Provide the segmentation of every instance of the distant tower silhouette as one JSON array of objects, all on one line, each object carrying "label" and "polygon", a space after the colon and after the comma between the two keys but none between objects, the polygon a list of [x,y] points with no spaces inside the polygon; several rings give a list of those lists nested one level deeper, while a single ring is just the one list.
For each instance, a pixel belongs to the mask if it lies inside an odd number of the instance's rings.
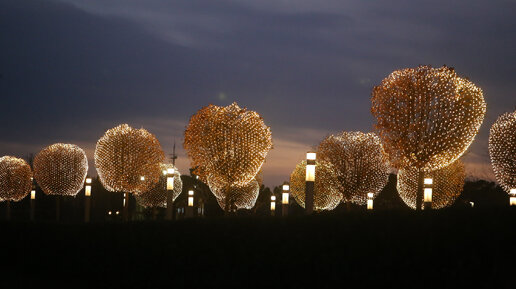
[{"label": "distant tower silhouette", "polygon": [[170,156],[172,161],[172,163],[175,167],[175,160],[178,158],[175,152],[176,144],[174,139],[173,152]]}]

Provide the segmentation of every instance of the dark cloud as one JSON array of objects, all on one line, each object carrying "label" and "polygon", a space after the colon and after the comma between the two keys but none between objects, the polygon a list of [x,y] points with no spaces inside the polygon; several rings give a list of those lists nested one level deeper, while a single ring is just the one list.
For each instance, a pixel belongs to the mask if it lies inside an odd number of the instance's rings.
[{"label": "dark cloud", "polygon": [[[163,135],[158,135],[169,145],[173,138],[181,139],[181,125],[199,108],[210,103],[225,105],[233,101],[259,112],[272,128],[274,138],[290,147],[314,145],[321,136],[341,130],[371,130],[373,122],[369,109],[371,89],[393,70],[423,64],[454,66],[460,75],[466,76],[483,88],[488,105],[488,115],[476,142],[472,147],[475,164],[487,163],[487,130],[499,114],[515,106],[516,22],[514,1],[268,1],[216,1],[202,0],[180,1],[151,0],[147,1],[66,0],[60,1],[0,1],[0,76],[1,136],[0,149],[8,153],[22,153],[31,148],[57,141],[90,143],[90,150],[103,131],[121,122],[128,122],[136,126],[152,126]],[[287,178],[289,171],[269,158],[268,165],[278,169],[263,173],[275,182]],[[165,124],[174,122],[168,133]],[[293,167],[297,159],[292,159],[287,166]]]}]

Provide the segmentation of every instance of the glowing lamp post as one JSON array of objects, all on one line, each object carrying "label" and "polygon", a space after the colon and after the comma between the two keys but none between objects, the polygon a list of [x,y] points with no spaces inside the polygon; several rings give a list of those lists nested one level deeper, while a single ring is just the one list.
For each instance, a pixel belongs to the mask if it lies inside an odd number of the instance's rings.
[{"label": "glowing lamp post", "polygon": [[193,217],[194,198],[194,192],[193,190],[189,190],[188,193],[188,203],[186,209],[186,217],[188,218]]},{"label": "glowing lamp post", "polygon": [[312,214],[314,205],[314,190],[315,180],[316,152],[308,152],[307,155],[306,175],[305,182],[305,214]]},{"label": "glowing lamp post", "polygon": [[84,220],[85,222],[89,222],[90,221],[91,201],[91,197],[92,179],[88,177],[87,177],[85,181],[85,207]]},{"label": "glowing lamp post", "polygon": [[511,189],[509,194],[510,196],[510,206],[516,206],[516,189]]},{"label": "glowing lamp post", "polygon": [[284,184],[282,187],[283,190],[282,195],[282,214],[283,216],[287,216],[288,215],[289,201],[289,193],[290,187],[288,184]]},{"label": "glowing lamp post", "polygon": [[368,193],[367,196],[368,197],[367,202],[367,210],[373,210],[373,200],[374,194],[372,193]]},{"label": "glowing lamp post", "polygon": [[32,185],[32,189],[30,195],[30,220],[33,221],[34,221],[35,217],[35,208],[36,192],[34,183],[34,179],[32,178],[31,177]]},{"label": "glowing lamp post", "polygon": [[424,178],[424,209],[426,210],[430,210],[432,206],[432,191],[433,179],[431,178]]},{"label": "glowing lamp post", "polygon": [[163,172],[167,175],[167,185],[166,183],[167,189],[167,202],[166,207],[167,205],[166,214],[166,219],[168,220],[172,220],[173,218],[173,200],[174,180],[174,175],[175,171],[174,168],[169,168]]},{"label": "glowing lamp post", "polygon": [[271,201],[270,208],[271,216],[275,216],[276,202],[276,196],[272,195],[271,197]]}]

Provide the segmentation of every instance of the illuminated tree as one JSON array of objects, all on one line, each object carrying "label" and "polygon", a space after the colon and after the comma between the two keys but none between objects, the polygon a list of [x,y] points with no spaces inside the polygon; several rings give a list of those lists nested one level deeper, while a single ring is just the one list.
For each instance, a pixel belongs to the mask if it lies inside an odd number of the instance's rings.
[{"label": "illuminated tree", "polygon": [[[195,174],[223,194],[230,192],[232,187],[241,188],[247,185],[254,179],[264,163],[266,155],[272,147],[272,142],[270,128],[266,126],[261,117],[255,112],[240,108],[238,104],[234,103],[226,107],[210,105],[201,109],[191,118],[185,133],[184,147],[192,161],[192,167],[196,167]],[[234,198],[225,198],[226,201],[230,201]],[[224,195],[218,195],[219,200]],[[230,206],[229,202],[226,207]]]},{"label": "illuminated tree", "polygon": [[375,197],[382,189],[388,181],[389,165],[378,136],[373,133],[351,132],[343,132],[337,135],[331,135],[324,139],[319,145],[317,152],[317,156],[319,160],[328,162],[332,164],[338,179],[339,186],[339,190],[343,195],[343,201],[348,203],[348,207],[351,202],[361,205],[366,205],[368,193],[373,193]]},{"label": "illuminated tree", "polygon": [[172,164],[161,164],[162,173],[157,184],[153,188],[146,192],[139,194],[135,196],[136,200],[141,206],[154,208],[157,207],[166,208],[167,196],[167,178],[171,176],[167,172],[168,169],[174,169],[173,179],[172,202],[181,194],[183,185],[180,174],[177,168]]},{"label": "illuminated tree", "polygon": [[[243,186],[233,186],[228,189],[224,186],[220,188],[214,186],[210,186],[210,190],[213,192],[216,197],[218,203],[221,208],[226,211],[234,211],[237,209],[251,209],[255,206],[259,193],[260,186],[257,180],[253,180],[247,184]],[[230,203],[230,207],[226,206]]]},{"label": "illuminated tree", "polygon": [[138,194],[152,189],[158,181],[162,173],[161,165],[165,157],[160,144],[154,135],[143,129],[135,129],[126,124],[122,124],[107,131],[97,142],[95,153],[95,161],[97,172],[102,183],[107,190],[115,192],[125,192]]},{"label": "illuminated tree", "polygon": [[[460,195],[462,193],[465,181],[465,170],[462,161],[458,160],[453,163],[443,168],[427,173],[426,172],[426,177],[433,179],[432,190],[432,209],[438,209],[443,208],[451,205]],[[397,189],[401,198],[410,208],[415,209],[416,207],[416,198],[418,186],[418,169],[414,168],[407,168],[401,170],[398,172]]]},{"label": "illuminated tree", "polygon": [[[333,210],[342,201],[343,195],[339,192],[340,184],[335,169],[331,163],[323,161],[316,161],[316,169],[314,189],[314,210],[320,211],[323,210]],[[298,164],[292,173],[290,179],[290,190],[291,194],[299,205],[305,209],[305,193],[306,171],[306,160],[304,160]]]},{"label": "illuminated tree", "polygon": [[377,119],[376,128],[391,165],[398,169],[413,167],[419,170],[418,204],[422,201],[422,182],[424,173],[445,167],[459,158],[467,149],[474,139],[484,118],[486,107],[481,89],[468,80],[458,77],[453,69],[444,66],[436,69],[426,66],[421,66],[416,68],[412,68],[395,71],[382,81],[381,85],[374,87],[372,94],[372,113]]},{"label": "illuminated tree", "polygon": [[16,202],[22,200],[26,195],[30,193],[32,186],[32,170],[25,160],[10,156],[5,156],[0,158],[0,201],[14,201]]},{"label": "illuminated tree", "polygon": [[34,177],[45,194],[50,195],[75,196],[83,187],[86,177],[88,169],[88,161],[85,152],[78,146],[71,144],[66,144],[58,143],[47,147],[40,151],[34,159]]},{"label": "illuminated tree", "polygon": [[509,193],[511,189],[516,189],[516,111],[512,113],[506,113],[500,116],[490,129],[489,144],[489,151],[495,176],[498,181],[505,191]]}]

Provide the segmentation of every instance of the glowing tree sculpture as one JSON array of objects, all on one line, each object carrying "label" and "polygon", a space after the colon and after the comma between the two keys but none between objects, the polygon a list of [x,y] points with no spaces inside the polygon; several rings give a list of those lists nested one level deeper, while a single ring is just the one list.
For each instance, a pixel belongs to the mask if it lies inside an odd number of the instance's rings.
[{"label": "glowing tree sculpture", "polygon": [[[432,203],[431,205],[433,209],[438,209],[446,207],[454,203],[454,202],[460,195],[463,190],[465,179],[465,170],[462,161],[458,160],[446,167],[427,173],[425,177],[432,178],[433,182],[432,187]],[[419,171],[415,168],[407,168],[398,171],[397,187],[400,197],[410,208],[415,209],[416,207],[416,198],[418,186],[417,178]]]},{"label": "glowing tree sculpture", "polygon": [[148,191],[154,187],[162,174],[161,165],[165,157],[160,144],[156,137],[144,129],[135,129],[126,124],[123,124],[107,131],[97,142],[95,153],[95,161],[97,172],[104,187],[110,191],[119,192],[135,193],[136,194]]},{"label": "glowing tree sculpture", "polygon": [[395,71],[382,81],[381,85],[374,88],[372,94],[372,113],[377,119],[376,128],[391,165],[398,169],[413,167],[419,170],[418,203],[422,202],[422,193],[424,173],[444,167],[458,159],[467,149],[474,139],[484,118],[486,107],[481,89],[468,80],[458,77],[453,69],[444,66],[436,69],[426,66]]},{"label": "glowing tree sculpture", "polygon": [[[333,210],[342,200],[343,196],[340,192],[340,184],[335,169],[331,163],[323,161],[316,161],[316,175],[314,187],[314,210],[318,211],[325,210]],[[304,208],[305,206],[305,189],[306,167],[306,160],[304,160],[298,164],[292,173],[290,179],[290,190],[291,194],[299,205]]]},{"label": "glowing tree sculpture", "polygon": [[[195,174],[223,195],[215,195],[220,199],[234,188],[241,188],[246,186],[254,179],[264,163],[266,155],[272,147],[272,142],[270,128],[266,126],[261,117],[255,112],[240,108],[238,104],[234,103],[226,107],[210,105],[201,109],[191,118],[185,133],[184,147],[192,161],[192,167],[196,167]],[[233,198],[224,198],[227,202],[226,209],[231,206],[230,201],[239,202]]]},{"label": "glowing tree sculpture", "polygon": [[170,177],[167,172],[168,169],[174,169],[173,180],[172,200],[175,201],[176,198],[181,194],[183,185],[180,174],[178,170],[174,165],[170,164],[162,164],[161,167],[163,173],[159,179],[158,183],[150,190],[146,192],[139,194],[135,196],[137,202],[141,205],[145,207],[152,207],[150,208],[158,207],[165,208],[167,199],[167,178]]},{"label": "glowing tree sculpture", "polygon": [[379,193],[388,181],[389,165],[378,136],[373,133],[351,132],[343,132],[337,135],[330,135],[319,144],[317,155],[320,160],[328,162],[332,164],[338,179],[340,185],[339,189],[343,196],[343,201],[348,203],[348,209],[350,203],[365,205],[368,198],[368,193],[372,193],[374,197]]},{"label": "glowing tree sculpture", "polygon": [[16,202],[22,200],[31,191],[32,185],[32,170],[25,160],[10,156],[5,156],[0,159],[0,201],[14,201]]},{"label": "glowing tree sculpture", "polygon": [[512,113],[506,113],[500,116],[490,129],[489,144],[489,151],[495,176],[497,180],[506,192],[511,193],[511,197],[516,197],[516,170],[516,111]]},{"label": "glowing tree sculpture", "polygon": [[[233,186],[229,188],[229,191],[225,186],[221,188],[210,186],[210,189],[214,194],[220,207],[224,210],[234,211],[238,209],[251,209],[255,206],[259,193],[260,186],[257,180],[253,180],[247,184],[243,186]],[[228,202],[232,207],[227,207]],[[229,198],[230,200],[225,199]]]},{"label": "glowing tree sculpture", "polygon": [[45,194],[49,195],[74,196],[82,189],[85,181],[88,169],[88,161],[85,152],[78,146],[71,144],[66,144],[58,143],[47,147],[40,151],[36,156],[34,160],[34,176],[37,182]]}]

